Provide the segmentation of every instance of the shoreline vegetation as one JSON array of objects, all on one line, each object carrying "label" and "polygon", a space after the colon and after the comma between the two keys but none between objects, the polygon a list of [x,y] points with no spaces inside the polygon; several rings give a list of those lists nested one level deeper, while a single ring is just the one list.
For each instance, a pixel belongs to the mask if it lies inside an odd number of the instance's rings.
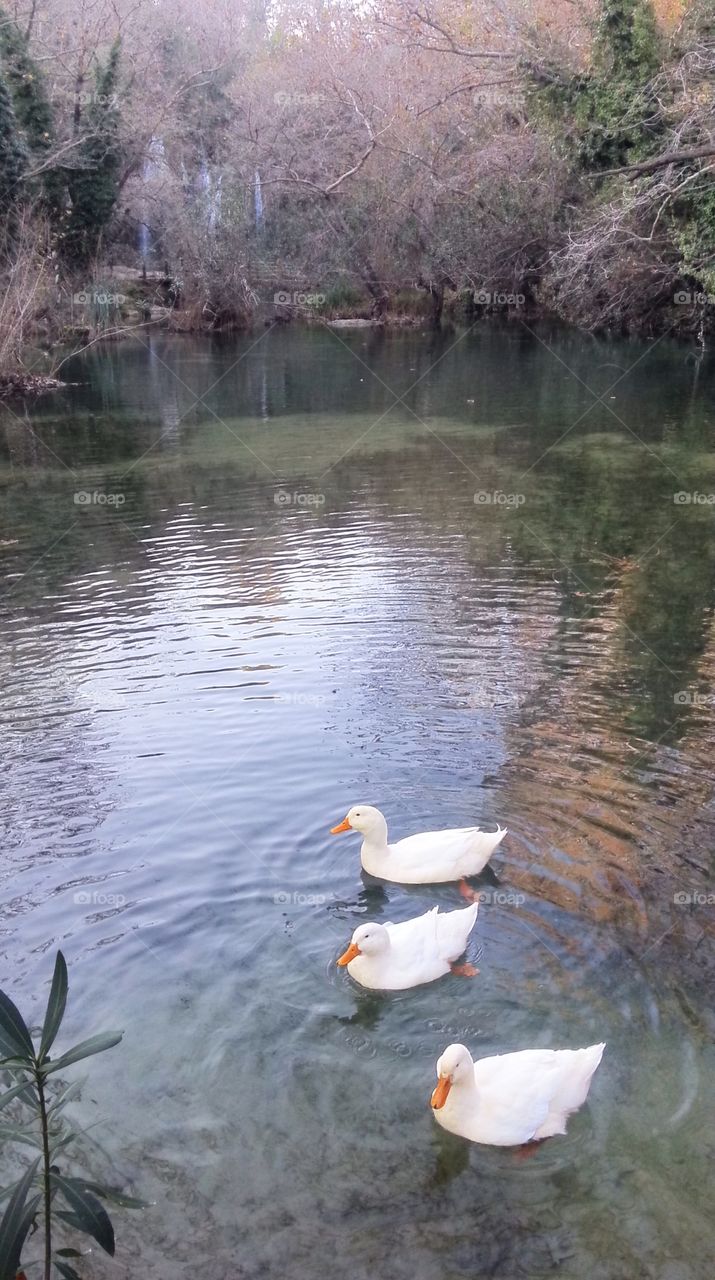
[{"label": "shoreline vegetation", "polygon": [[347,0],[294,0],[289,4],[256,2],[235,15],[210,2],[198,13],[184,0],[133,5],[102,0],[75,19],[69,41],[62,0],[40,0],[0,12],[0,396],[46,392],[62,385],[62,365],[86,347],[159,326],[175,332],[221,332],[297,322],[342,327],[471,325],[482,316],[559,320],[585,330],[658,336],[668,333],[707,347],[715,329],[715,11],[710,0],[542,0],[496,9],[485,1],[465,9],[457,0],[384,0],[353,7]]}]

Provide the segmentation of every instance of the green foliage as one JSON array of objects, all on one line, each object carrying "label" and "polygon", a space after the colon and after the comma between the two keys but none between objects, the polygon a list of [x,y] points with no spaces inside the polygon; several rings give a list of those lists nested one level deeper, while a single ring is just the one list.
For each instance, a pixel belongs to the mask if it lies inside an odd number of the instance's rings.
[{"label": "green foliage", "polygon": [[119,192],[119,176],[121,157],[119,138],[119,113],[117,105],[117,90],[119,75],[120,45],[118,39],[112,46],[106,65],[97,69],[95,77],[95,93],[80,127],[90,135],[78,151],[77,162],[79,167],[73,172],[68,184],[71,202],[71,211],[61,234],[62,255],[74,265],[85,266],[95,257],[104,230],[109,223],[114,212]]},{"label": "green foliage", "polygon": [[705,293],[715,296],[715,183],[705,178],[690,194],[683,196],[673,209],[670,219],[671,232],[683,259],[683,274],[694,279]]},{"label": "green foliage", "polygon": [[[12,97],[16,120],[31,160],[38,165],[48,158],[54,145],[54,127],[52,111],[40,69],[29,54],[27,39],[18,26],[0,8],[0,56],[6,80]],[[44,171],[35,188],[42,191],[51,214],[58,215],[63,203],[64,184],[61,172],[54,167]]]},{"label": "green foliage", "polygon": [[222,162],[224,155],[224,144],[235,115],[235,109],[227,92],[231,79],[231,69],[223,68],[214,71],[199,85],[191,86],[182,99],[182,110],[184,117],[183,139],[191,149],[186,158],[189,171],[197,164]]},{"label": "green foliage", "polygon": [[369,311],[370,302],[365,292],[347,281],[341,281],[322,291],[324,300],[316,306],[316,310],[322,315],[351,315],[357,311]]},{"label": "green foliage", "polygon": [[602,0],[596,34],[594,53],[594,67],[603,76],[611,76],[621,81],[629,81],[634,85],[641,85],[657,72],[661,59],[660,41],[654,12],[650,0]]},{"label": "green foliage", "polygon": [[77,1280],[77,1271],[63,1259],[81,1257],[79,1251],[70,1247],[54,1248],[53,1233],[57,1225],[63,1232],[68,1227],[92,1237],[111,1256],[115,1247],[113,1226],[102,1200],[112,1200],[126,1207],[143,1207],[141,1202],[59,1166],[67,1159],[66,1151],[79,1136],[64,1118],[64,1109],[76,1094],[76,1086],[63,1086],[49,1078],[69,1066],[116,1045],[123,1037],[120,1031],[94,1036],[65,1051],[57,1058],[51,1058],[50,1051],[61,1028],[66,1007],[68,988],[67,968],[62,952],[58,952],[38,1048],[19,1010],[4,992],[0,993],[0,1072],[11,1085],[0,1097],[0,1110],[8,1110],[12,1120],[0,1128],[0,1140],[40,1149],[38,1156],[13,1186],[0,1193],[0,1199],[9,1198],[0,1225],[0,1280],[15,1280],[27,1234],[39,1215],[43,1217],[44,1261],[44,1280],[49,1280],[52,1267],[67,1280]]},{"label": "green foliage", "polygon": [[536,76],[532,71],[528,97],[537,113],[562,131],[565,126],[576,156],[577,166],[589,171],[614,168],[652,155],[661,141],[663,128],[651,82],[661,63],[662,53],[656,21],[650,0],[602,0],[595,39],[593,64],[589,73],[565,79],[557,74]]},{"label": "green foliage", "polygon": [[11,96],[4,78],[0,73],[0,218],[5,224],[17,202],[21,191],[21,178],[27,167],[27,153],[19,132]]}]

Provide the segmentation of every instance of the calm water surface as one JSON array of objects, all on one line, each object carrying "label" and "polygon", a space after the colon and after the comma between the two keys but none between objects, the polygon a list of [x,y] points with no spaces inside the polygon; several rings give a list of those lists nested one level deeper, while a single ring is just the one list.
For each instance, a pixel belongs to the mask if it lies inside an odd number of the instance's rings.
[{"label": "calm water surface", "polygon": [[[713,912],[708,866],[713,846],[715,508],[696,496],[715,493],[715,368],[680,347],[607,342],[515,326],[444,335],[273,331],[219,341],[158,337],[92,351],[69,371],[78,384],[30,409],[3,410],[0,428],[1,657],[2,983],[37,1020],[58,945],[71,965],[71,1034],[125,1026],[123,1046],[92,1062],[79,1113],[94,1135],[89,1159],[156,1204],[141,1215],[117,1212],[119,1276],[307,1279],[336,1272],[353,1280],[464,1280],[561,1275],[569,1280],[698,1280],[711,1274],[715,1237],[711,1211]],[[403,889],[362,878],[356,840],[327,834],[354,801],[377,803],[397,835],[441,825],[506,822],[510,833],[480,880],[485,896],[471,954],[482,972],[383,998],[361,992],[334,963],[358,923],[460,904],[454,885]],[[437,1055],[456,1039],[480,1055],[532,1046],[573,1046],[609,1042],[586,1108],[532,1158],[465,1144],[438,1131],[428,1109]]]}]

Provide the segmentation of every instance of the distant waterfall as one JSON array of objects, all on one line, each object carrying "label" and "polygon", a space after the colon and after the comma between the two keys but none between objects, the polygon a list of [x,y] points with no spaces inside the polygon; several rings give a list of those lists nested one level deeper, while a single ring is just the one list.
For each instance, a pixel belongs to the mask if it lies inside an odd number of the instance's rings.
[{"label": "distant waterfall", "polygon": [[150,204],[146,191],[146,187],[158,174],[164,159],[164,146],[161,138],[152,135],[143,164],[141,175],[141,181],[144,188],[140,203],[140,219],[138,229],[137,245],[142,265],[146,268],[146,261],[151,251],[152,245],[152,239],[150,227]]},{"label": "distant waterfall", "polygon": [[150,243],[149,228],[143,217],[138,226],[138,249],[140,258],[143,265],[146,265],[146,260],[149,253]]},{"label": "distant waterfall", "polygon": [[255,220],[256,228],[260,229],[263,223],[264,211],[260,177],[258,170],[255,173],[254,196],[254,202]]},{"label": "distant waterfall", "polygon": [[222,191],[222,174],[219,173],[214,182],[205,158],[203,158],[200,165],[198,179],[198,186],[204,197],[207,227],[210,232],[214,231],[220,219],[220,215]]}]

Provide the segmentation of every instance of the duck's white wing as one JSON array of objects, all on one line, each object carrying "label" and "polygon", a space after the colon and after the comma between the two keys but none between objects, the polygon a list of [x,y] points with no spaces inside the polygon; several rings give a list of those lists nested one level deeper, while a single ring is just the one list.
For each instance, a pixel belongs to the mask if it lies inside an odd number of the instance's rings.
[{"label": "duck's white wing", "polygon": [[583,1049],[556,1051],[558,1074],[555,1088],[551,1096],[549,1110],[546,1119],[535,1136],[544,1137],[566,1132],[566,1123],[570,1114],[582,1106],[588,1094],[593,1075],[601,1060],[606,1043],[600,1043]]},{"label": "duck's white wing", "polygon": [[[584,1064],[579,1057],[591,1050],[557,1050],[537,1049],[483,1059],[474,1064],[475,1081],[479,1090],[480,1108],[480,1125],[488,1124],[489,1134],[488,1141],[514,1145],[526,1142],[536,1136],[541,1137],[565,1131],[565,1119],[568,1113],[583,1102],[588,1091],[588,1084],[583,1088]],[[595,1069],[595,1065],[589,1065],[588,1083]],[[579,1083],[578,1088],[573,1087],[577,1076]]]},{"label": "duck's white wing", "polygon": [[448,962],[455,961],[464,951],[477,918],[479,903],[475,902],[469,906],[446,913],[440,913],[437,917],[436,925],[438,942],[440,953]]},{"label": "duck's white wing", "polygon": [[434,956],[438,953],[438,907],[436,906],[422,915],[401,923],[387,925],[393,950],[396,955],[420,958],[430,954]]},{"label": "duck's white wing", "polygon": [[483,833],[476,827],[415,834],[393,843],[389,846],[391,855],[402,870],[424,874],[425,878],[434,875],[436,880],[458,879],[465,874],[465,861],[480,836],[491,837],[493,833]]},{"label": "duck's white wing", "polygon": [[468,937],[477,915],[478,907],[477,902],[466,908],[441,915],[437,906],[412,920],[391,926],[389,930],[391,943],[390,961],[400,972],[407,973],[416,981],[428,981],[448,972],[450,965],[465,949]]}]

